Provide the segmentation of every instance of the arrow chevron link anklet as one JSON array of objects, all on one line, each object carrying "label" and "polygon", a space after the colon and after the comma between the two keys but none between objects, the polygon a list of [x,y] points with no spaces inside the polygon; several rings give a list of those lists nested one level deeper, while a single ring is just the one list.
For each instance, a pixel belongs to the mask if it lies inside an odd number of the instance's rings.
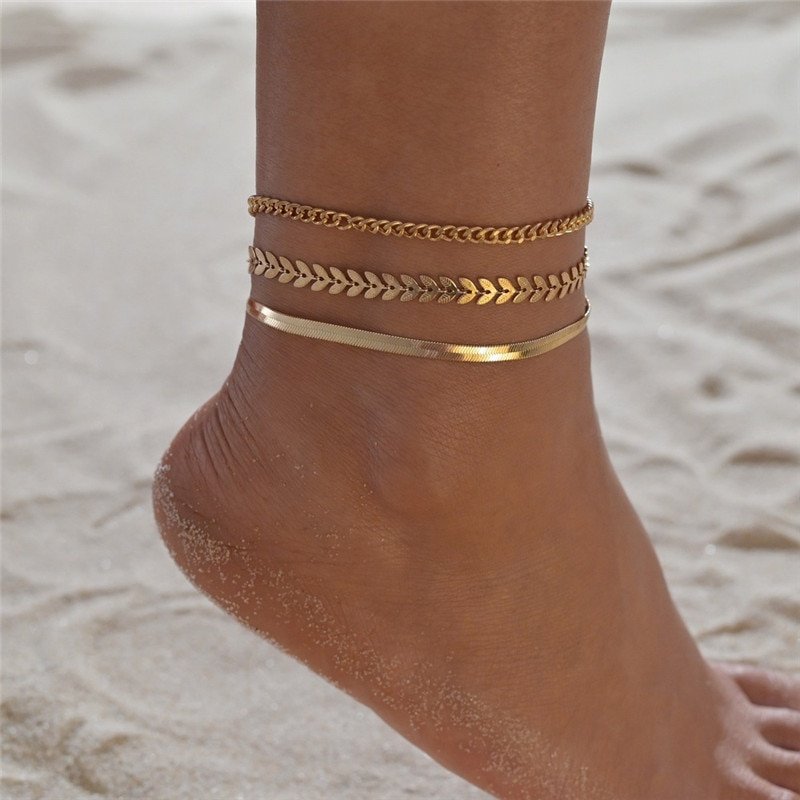
[{"label": "arrow chevron link anklet", "polygon": [[302,260],[293,260],[250,246],[249,250],[248,269],[250,273],[299,287],[310,287],[313,292],[327,290],[331,295],[343,292],[350,297],[361,295],[367,299],[373,299],[409,301],[448,303],[454,300],[460,306],[477,299],[477,305],[544,301],[549,302],[573,292],[583,284],[589,264],[586,248],[581,260],[567,270],[543,276],[535,275],[531,277],[519,276],[513,279],[502,277],[495,278],[496,283],[485,277],[474,278],[441,276],[437,279],[423,273],[417,278],[404,273],[398,276],[390,273],[365,270],[361,272],[350,268],[326,267],[313,262],[310,266]]},{"label": "arrow chevron link anklet", "polygon": [[287,315],[249,298],[247,304],[247,313],[255,319],[278,330],[307,337],[390,353],[427,358],[467,362],[493,362],[510,361],[537,356],[559,347],[579,335],[586,327],[591,308],[587,298],[584,314],[576,321],[547,335],[530,340],[494,345],[448,343],[410,338],[371,331]]}]

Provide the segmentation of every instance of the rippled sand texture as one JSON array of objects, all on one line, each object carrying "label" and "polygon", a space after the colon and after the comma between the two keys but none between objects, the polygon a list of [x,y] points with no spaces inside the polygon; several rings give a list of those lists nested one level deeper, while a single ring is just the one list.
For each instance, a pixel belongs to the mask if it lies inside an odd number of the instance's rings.
[{"label": "rippled sand texture", "polygon": [[[253,24],[243,15],[206,18],[97,17],[89,24],[37,3],[4,14],[4,506],[3,639],[4,798],[196,800],[395,800],[400,797],[451,800],[484,796],[449,775],[359,706],[233,621],[187,584],[157,537],[148,503],[153,467],[175,429],[224,379],[238,343],[248,288],[243,256],[253,230],[244,205],[254,174]],[[589,280],[597,396],[612,455],[659,548],[679,604],[709,655],[796,668],[800,633],[798,286],[798,13],[793,3],[706,6],[694,4],[619,6],[614,10],[602,84],[592,191],[599,213],[588,234],[593,258]]]}]

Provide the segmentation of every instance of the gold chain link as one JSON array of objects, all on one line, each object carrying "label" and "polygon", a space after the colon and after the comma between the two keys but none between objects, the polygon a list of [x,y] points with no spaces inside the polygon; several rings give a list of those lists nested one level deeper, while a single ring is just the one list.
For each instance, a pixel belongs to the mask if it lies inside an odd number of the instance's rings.
[{"label": "gold chain link", "polygon": [[248,210],[251,215],[264,214],[342,230],[352,229],[375,234],[433,241],[448,241],[490,244],[518,244],[572,233],[588,225],[593,219],[594,207],[590,198],[580,211],[570,216],[517,226],[501,227],[489,227],[405,222],[359,216],[339,211],[310,206],[266,196],[254,195],[248,198]]}]

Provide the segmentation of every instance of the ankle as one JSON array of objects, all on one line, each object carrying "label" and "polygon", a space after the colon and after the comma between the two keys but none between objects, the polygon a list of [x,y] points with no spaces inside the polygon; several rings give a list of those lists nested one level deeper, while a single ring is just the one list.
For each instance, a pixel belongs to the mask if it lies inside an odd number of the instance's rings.
[{"label": "ankle", "polygon": [[246,443],[258,453],[273,449],[279,440],[292,449],[297,464],[325,461],[326,481],[337,475],[359,487],[368,486],[388,514],[464,513],[453,497],[460,495],[485,508],[508,501],[513,492],[528,491],[541,473],[550,473],[554,481],[570,473],[591,451],[593,464],[602,448],[589,379],[589,343],[584,335],[541,357],[501,364],[470,364],[432,361],[370,351],[283,334],[248,318],[240,351],[219,413],[245,420],[234,424],[256,440]]}]

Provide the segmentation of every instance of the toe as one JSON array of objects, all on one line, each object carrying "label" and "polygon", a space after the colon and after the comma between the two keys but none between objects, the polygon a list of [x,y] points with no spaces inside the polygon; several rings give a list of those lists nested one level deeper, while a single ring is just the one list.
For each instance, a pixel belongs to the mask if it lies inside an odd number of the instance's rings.
[{"label": "toe", "polygon": [[[756,776],[753,776],[752,780],[740,792],[735,795],[736,799],[749,800],[800,800],[800,795],[794,790],[777,785],[770,780]],[[725,795],[726,800],[728,796]]]},{"label": "toe", "polygon": [[736,682],[753,704],[791,709],[800,712],[800,679],[790,674],[741,665],[721,664],[721,668]]},{"label": "toe", "polygon": [[800,712],[785,708],[763,708],[758,715],[760,732],[771,745],[788,750],[800,751]]},{"label": "toe", "polygon": [[800,792],[800,753],[795,752],[768,745],[759,753],[757,770],[761,777],[778,787],[795,792]]}]

